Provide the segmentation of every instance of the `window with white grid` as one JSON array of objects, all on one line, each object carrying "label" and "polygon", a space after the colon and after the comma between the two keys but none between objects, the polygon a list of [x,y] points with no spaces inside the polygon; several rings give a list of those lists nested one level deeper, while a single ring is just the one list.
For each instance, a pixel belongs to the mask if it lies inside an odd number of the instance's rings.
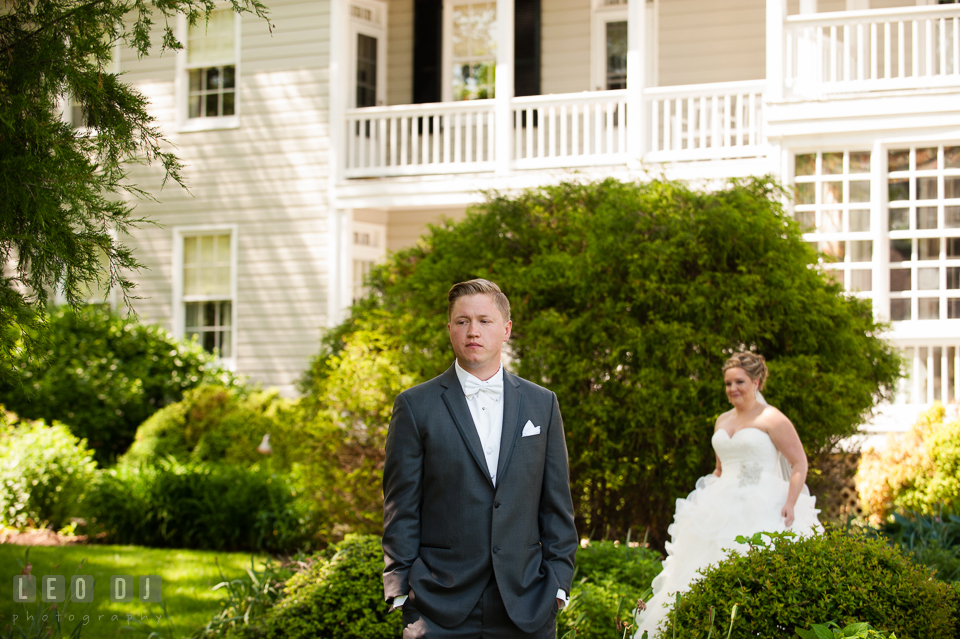
[{"label": "window with white grid", "polygon": [[355,302],[367,295],[370,291],[365,285],[367,277],[375,265],[385,257],[386,253],[385,243],[386,239],[386,225],[357,221],[353,222],[353,301]]},{"label": "window with white grid", "polygon": [[187,102],[187,117],[191,119],[235,116],[237,101],[236,75],[237,51],[236,16],[230,8],[211,12],[207,21],[200,20],[194,25],[189,26],[186,46]]},{"label": "window with white grid", "polygon": [[893,322],[919,320],[960,319],[960,145],[888,149],[887,166],[890,301],[889,316]]},{"label": "window with white grid", "polygon": [[823,268],[853,294],[868,298],[872,296],[873,260],[874,242],[871,234],[873,223],[871,217],[871,151],[850,150],[801,154],[795,156],[795,179],[796,196],[793,215],[805,230],[805,239],[813,244],[825,256]]},{"label": "window with white grid", "polygon": [[195,339],[209,352],[216,353],[222,358],[228,359],[234,356],[233,338],[234,282],[235,259],[230,231],[198,234],[186,234],[182,236],[182,289],[183,319],[182,334],[188,339]]}]

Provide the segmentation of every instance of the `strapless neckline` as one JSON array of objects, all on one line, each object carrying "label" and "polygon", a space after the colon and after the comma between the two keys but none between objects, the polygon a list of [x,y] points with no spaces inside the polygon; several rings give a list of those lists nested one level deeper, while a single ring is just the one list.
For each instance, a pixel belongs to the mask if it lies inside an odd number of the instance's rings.
[{"label": "strapless neckline", "polygon": [[715,432],[715,434],[723,432],[722,433],[726,434],[728,439],[732,440],[737,435],[745,431],[752,430],[758,431],[764,434],[769,438],[769,434],[759,428],[753,427],[746,427],[740,429],[731,436],[724,428],[718,428]]}]

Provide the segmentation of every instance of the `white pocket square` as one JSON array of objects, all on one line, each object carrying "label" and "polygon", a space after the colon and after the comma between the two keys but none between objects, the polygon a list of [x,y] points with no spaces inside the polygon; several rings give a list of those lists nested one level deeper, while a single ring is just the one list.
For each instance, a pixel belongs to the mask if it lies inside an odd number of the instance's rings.
[{"label": "white pocket square", "polygon": [[524,426],[522,432],[522,437],[527,437],[537,435],[539,435],[541,431],[541,427],[533,425],[532,421],[528,420]]}]

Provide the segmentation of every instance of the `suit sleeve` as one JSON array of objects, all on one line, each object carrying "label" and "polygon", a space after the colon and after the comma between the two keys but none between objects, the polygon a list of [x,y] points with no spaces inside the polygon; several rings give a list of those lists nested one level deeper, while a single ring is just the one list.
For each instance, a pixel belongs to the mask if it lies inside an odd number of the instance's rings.
[{"label": "suit sleeve", "polygon": [[568,457],[561,415],[556,395],[551,393],[552,401],[551,417],[547,434],[547,443],[544,476],[539,509],[539,520],[540,536],[544,561],[550,562],[558,581],[558,587],[569,594],[572,584],[576,550],[579,545],[574,520],[574,512],[570,489]]},{"label": "suit sleeve", "polygon": [[402,393],[396,398],[386,440],[383,480],[384,506],[384,532],[382,542],[385,564],[383,575],[385,601],[409,593],[408,571],[419,554],[420,534],[420,515],[424,451],[413,413]]}]

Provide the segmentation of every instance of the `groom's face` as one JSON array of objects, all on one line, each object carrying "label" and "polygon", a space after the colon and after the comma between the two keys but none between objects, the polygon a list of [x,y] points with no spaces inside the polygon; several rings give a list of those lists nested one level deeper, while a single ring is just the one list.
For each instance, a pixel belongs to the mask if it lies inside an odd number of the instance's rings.
[{"label": "groom's face", "polygon": [[495,374],[499,367],[502,347],[510,335],[512,322],[505,322],[503,316],[496,306],[492,295],[480,294],[461,297],[455,302],[447,328],[453,348],[461,367],[475,374],[484,373]]}]

